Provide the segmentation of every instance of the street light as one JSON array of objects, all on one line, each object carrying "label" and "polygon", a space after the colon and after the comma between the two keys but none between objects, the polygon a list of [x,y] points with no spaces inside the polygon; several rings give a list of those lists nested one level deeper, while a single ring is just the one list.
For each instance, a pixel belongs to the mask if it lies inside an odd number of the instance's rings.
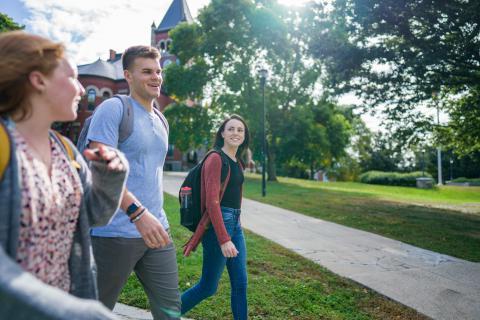
[{"label": "street light", "polygon": [[451,154],[450,161],[450,181],[454,180],[453,179],[453,161],[454,161],[452,156]]},{"label": "street light", "polygon": [[[437,150],[437,160],[438,180],[438,185],[442,185],[443,183],[442,173],[442,169],[441,150],[440,145],[438,145]],[[439,109],[437,98],[437,92],[435,91],[432,92],[432,97],[434,101],[435,103],[436,101],[437,117],[437,123],[438,127],[440,126],[439,113],[440,110]]]},{"label": "street light", "polygon": [[422,177],[426,176],[425,175],[425,149],[422,149],[422,158],[421,162],[422,172]]},{"label": "street light", "polygon": [[259,70],[260,83],[262,91],[263,108],[262,125],[262,135],[263,139],[262,156],[262,196],[265,197],[266,195],[266,124],[265,126],[266,121],[265,98],[265,87],[266,81],[268,74],[268,70],[264,69]]}]

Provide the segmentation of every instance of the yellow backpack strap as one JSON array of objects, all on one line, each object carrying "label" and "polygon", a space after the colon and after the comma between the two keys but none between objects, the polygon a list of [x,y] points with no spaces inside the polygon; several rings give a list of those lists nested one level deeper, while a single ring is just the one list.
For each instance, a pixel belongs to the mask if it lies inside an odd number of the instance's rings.
[{"label": "yellow backpack strap", "polygon": [[78,170],[79,169],[81,168],[80,164],[75,160],[75,155],[73,151],[72,147],[68,140],[62,135],[58,132],[54,130],[53,131],[54,133],[58,139],[62,144],[68,156],[73,167]]},{"label": "yellow backpack strap", "polygon": [[0,181],[3,177],[3,175],[8,165],[10,160],[11,150],[11,145],[8,133],[3,123],[0,122]]}]

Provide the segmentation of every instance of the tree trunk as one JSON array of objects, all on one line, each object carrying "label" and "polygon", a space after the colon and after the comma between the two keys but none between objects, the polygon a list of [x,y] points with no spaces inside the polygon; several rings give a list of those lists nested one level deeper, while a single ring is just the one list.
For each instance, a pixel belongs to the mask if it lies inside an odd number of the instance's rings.
[{"label": "tree trunk", "polygon": [[314,163],[313,160],[310,164],[310,180],[314,180]]},{"label": "tree trunk", "polygon": [[267,148],[268,150],[267,149],[268,158],[267,165],[268,181],[278,181],[276,174],[276,168],[275,161],[276,157],[275,153],[270,149],[272,148]]}]

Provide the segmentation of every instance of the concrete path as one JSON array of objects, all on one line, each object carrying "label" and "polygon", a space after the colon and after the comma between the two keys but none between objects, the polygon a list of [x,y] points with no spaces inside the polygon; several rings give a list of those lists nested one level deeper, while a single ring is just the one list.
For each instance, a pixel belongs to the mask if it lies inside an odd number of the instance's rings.
[{"label": "concrete path", "polygon": [[[250,200],[244,199],[242,206],[242,226],[283,246],[319,264],[340,275],[351,279],[388,297],[412,308],[434,319],[445,320],[461,319],[476,320],[480,319],[480,263],[474,263],[419,248],[380,236],[300,214]],[[179,187],[185,174],[166,172],[164,178],[165,192],[177,196]]]},{"label": "concrete path", "polygon": [[153,320],[153,318],[150,312],[139,308],[134,307],[119,303],[117,303],[114,308],[113,312],[116,314],[119,319],[124,320]]},{"label": "concrete path", "polygon": [[[115,306],[113,311],[117,316],[119,320],[153,320],[153,317],[150,312],[143,309],[138,308],[119,303],[118,302]],[[180,319],[185,320],[192,320],[194,319],[182,318]]]}]

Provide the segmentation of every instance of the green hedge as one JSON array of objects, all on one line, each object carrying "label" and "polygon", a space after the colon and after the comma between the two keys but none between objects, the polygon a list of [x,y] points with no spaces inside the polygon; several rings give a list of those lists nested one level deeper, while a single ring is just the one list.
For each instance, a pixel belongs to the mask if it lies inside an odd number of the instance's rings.
[{"label": "green hedge", "polygon": [[399,186],[405,186],[416,187],[416,178],[424,177],[433,178],[430,174],[426,173],[422,174],[422,172],[401,173],[395,172],[369,171],[364,173],[359,176],[359,181],[363,183],[372,184],[386,185]]},{"label": "green hedge", "polygon": [[476,186],[480,186],[480,178],[469,178],[462,177],[454,179],[453,178],[452,182],[461,183],[469,183],[471,185]]}]

